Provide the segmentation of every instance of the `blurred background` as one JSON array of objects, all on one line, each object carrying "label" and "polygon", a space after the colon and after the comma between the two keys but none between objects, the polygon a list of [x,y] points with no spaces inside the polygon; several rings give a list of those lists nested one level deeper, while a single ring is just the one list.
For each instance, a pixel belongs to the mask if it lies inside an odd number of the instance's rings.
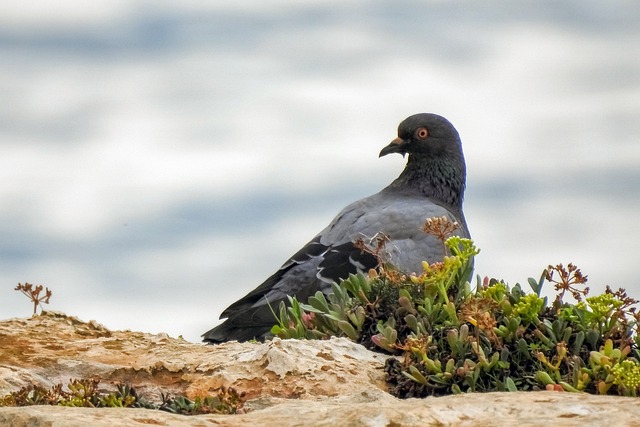
[{"label": "blurred background", "polygon": [[574,262],[589,276],[589,285],[598,293],[607,285],[626,288],[632,296],[640,297],[636,271],[640,200],[640,4],[634,1],[503,2],[449,1],[315,1],[259,0],[237,2],[117,0],[39,2],[34,0],[3,0],[0,11],[0,319],[31,315],[28,300],[13,289],[20,281],[46,285],[54,294],[46,308],[102,323],[109,328],[164,332],[194,341],[217,322],[220,311],[258,285],[326,225],[345,204],[378,191],[398,175],[405,164],[401,156],[378,158],[379,150],[395,137],[398,122],[416,112],[436,112],[448,118],[461,133],[468,169],[465,213],[479,253],[475,273],[524,284],[550,264]]}]

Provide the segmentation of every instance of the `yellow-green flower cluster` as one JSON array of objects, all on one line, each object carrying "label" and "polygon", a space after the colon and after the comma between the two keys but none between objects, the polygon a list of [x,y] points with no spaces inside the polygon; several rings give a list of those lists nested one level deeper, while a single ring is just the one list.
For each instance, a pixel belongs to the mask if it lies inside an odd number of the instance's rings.
[{"label": "yellow-green flower cluster", "polygon": [[450,249],[452,254],[457,255],[462,257],[465,261],[470,259],[479,253],[479,249],[476,247],[471,239],[463,238],[459,236],[451,236],[446,240],[445,245]]},{"label": "yellow-green flower cluster", "polygon": [[507,285],[503,282],[495,282],[494,284],[480,291],[480,294],[486,298],[491,299],[498,302],[501,302],[507,294],[508,290],[507,289]]},{"label": "yellow-green flower cluster", "polygon": [[631,359],[627,359],[616,364],[612,367],[611,371],[614,376],[614,384],[623,386],[631,391],[637,390],[640,386],[640,364]]},{"label": "yellow-green flower cluster", "polygon": [[531,293],[532,294],[527,294],[521,297],[519,301],[513,308],[513,312],[521,317],[524,321],[531,322],[538,318],[538,315],[542,309],[544,304],[544,299],[535,294]]},{"label": "yellow-green flower cluster", "polygon": [[416,284],[427,284],[440,281],[447,282],[455,276],[458,270],[463,264],[459,256],[445,256],[442,262],[430,264],[425,261],[422,262],[423,272],[420,276],[411,276],[411,281]]},{"label": "yellow-green flower cluster", "polygon": [[594,317],[601,319],[608,317],[613,310],[616,310],[621,307],[623,303],[612,294],[608,293],[586,298],[589,307],[593,313]]}]

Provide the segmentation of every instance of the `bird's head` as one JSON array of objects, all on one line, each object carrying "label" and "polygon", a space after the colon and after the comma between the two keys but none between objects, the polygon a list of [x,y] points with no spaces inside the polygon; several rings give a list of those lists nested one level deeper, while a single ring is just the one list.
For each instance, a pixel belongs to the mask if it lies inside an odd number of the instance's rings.
[{"label": "bird's head", "polygon": [[424,195],[433,199],[454,207],[461,209],[466,179],[466,167],[460,139],[457,131],[448,120],[436,114],[424,113],[411,116],[401,122],[398,128],[398,137],[380,152],[380,157],[391,153],[410,154],[404,170],[397,179],[384,190],[391,191],[408,191],[417,190]]},{"label": "bird's head", "polygon": [[432,113],[421,113],[410,116],[400,123],[398,130],[398,137],[393,140],[390,144],[381,150],[379,157],[392,153],[398,153],[403,155],[408,154],[416,160],[429,159],[433,159],[444,156],[450,156],[450,153],[461,153],[461,145],[458,133],[451,123],[443,117]]}]

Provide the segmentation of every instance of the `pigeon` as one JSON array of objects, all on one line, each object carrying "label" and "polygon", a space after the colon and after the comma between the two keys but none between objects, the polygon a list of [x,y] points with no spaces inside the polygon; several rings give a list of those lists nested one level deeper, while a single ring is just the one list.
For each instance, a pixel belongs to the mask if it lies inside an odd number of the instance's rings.
[{"label": "pigeon", "polygon": [[[379,152],[379,158],[395,152],[408,157],[406,165],[399,177],[378,193],[354,202],[343,209],[326,228],[319,233],[259,286],[223,311],[220,317],[225,321],[202,335],[203,341],[211,344],[229,341],[265,340],[276,321],[274,313],[281,301],[288,303],[288,295],[304,302],[318,291],[328,294],[334,281],[338,283],[350,275],[376,268],[383,261],[406,273],[422,273],[422,262],[441,262],[445,255],[444,245],[435,236],[425,233],[421,230],[427,218],[444,216],[460,225],[454,234],[470,238],[462,207],[466,177],[466,167],[459,134],[452,124],[442,116],[430,113],[411,115],[399,124],[397,137]],[[379,248],[381,253],[375,253],[371,248]],[[375,244],[383,239],[384,244]]]}]

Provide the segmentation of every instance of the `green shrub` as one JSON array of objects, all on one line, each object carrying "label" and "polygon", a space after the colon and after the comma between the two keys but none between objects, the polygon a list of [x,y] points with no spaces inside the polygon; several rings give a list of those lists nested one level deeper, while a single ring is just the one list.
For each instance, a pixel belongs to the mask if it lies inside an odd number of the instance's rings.
[{"label": "green shrub", "polygon": [[[640,375],[637,301],[628,297],[623,288],[615,292],[608,287],[602,295],[588,296],[587,279],[574,264],[549,266],[538,279],[527,280],[533,292],[526,294],[519,284],[512,286],[498,280],[478,277],[474,291],[467,280],[478,251],[471,240],[454,236],[446,238],[443,228],[450,233],[456,228],[441,218],[425,223],[425,231],[440,236],[449,253],[440,263],[423,263],[423,274],[408,276],[386,264],[366,274],[353,275],[333,287],[328,297],[319,291],[304,304],[293,297],[278,307],[277,324],[271,329],[274,335],[284,338],[324,339],[333,336],[345,336],[372,349],[392,354],[385,367],[390,392],[399,398],[418,397],[476,391],[557,390],[636,396],[640,389]],[[545,283],[553,283],[557,296],[551,304],[540,294]],[[570,295],[576,303],[564,301]]]}]

